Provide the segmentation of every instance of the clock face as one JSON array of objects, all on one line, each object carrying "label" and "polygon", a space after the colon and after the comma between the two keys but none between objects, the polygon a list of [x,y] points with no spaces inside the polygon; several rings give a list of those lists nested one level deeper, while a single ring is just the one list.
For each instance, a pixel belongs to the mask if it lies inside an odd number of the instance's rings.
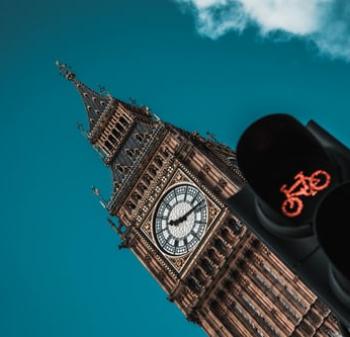
[{"label": "clock face", "polygon": [[208,206],[204,194],[198,189],[192,185],[185,184],[175,186],[164,195],[159,204],[154,219],[154,235],[161,250],[170,255],[176,256],[180,256],[192,251],[202,238],[207,225],[208,215]]}]

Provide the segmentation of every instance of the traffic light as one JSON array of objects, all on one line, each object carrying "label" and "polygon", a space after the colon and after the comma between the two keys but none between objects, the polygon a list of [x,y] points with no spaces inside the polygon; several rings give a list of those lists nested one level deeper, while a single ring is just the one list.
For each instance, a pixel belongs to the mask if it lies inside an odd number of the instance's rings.
[{"label": "traffic light", "polygon": [[350,150],[312,120],[305,126],[293,117],[285,114],[277,114],[265,117],[252,124],[243,134],[238,142],[237,151],[238,165],[247,182],[241,191],[228,200],[228,204],[232,211],[240,216],[252,231],[304,281],[332,311],[342,325],[343,331],[350,331],[350,242],[348,232],[350,221]]}]

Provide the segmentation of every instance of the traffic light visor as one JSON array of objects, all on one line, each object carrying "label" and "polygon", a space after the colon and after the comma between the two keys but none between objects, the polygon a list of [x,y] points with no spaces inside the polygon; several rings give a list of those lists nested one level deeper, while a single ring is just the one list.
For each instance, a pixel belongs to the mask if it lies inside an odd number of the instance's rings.
[{"label": "traffic light visor", "polygon": [[303,225],[311,220],[314,210],[321,197],[330,187],[334,181],[334,168],[328,156],[316,138],[297,120],[291,116],[283,114],[276,114],[262,118],[251,125],[244,133],[240,139],[237,148],[237,157],[240,170],[260,200],[266,211],[284,218],[295,225]]}]

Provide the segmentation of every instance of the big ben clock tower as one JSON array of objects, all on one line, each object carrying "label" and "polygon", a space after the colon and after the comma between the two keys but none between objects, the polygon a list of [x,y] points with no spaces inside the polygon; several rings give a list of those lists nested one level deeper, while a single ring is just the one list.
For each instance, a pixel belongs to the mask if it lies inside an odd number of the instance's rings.
[{"label": "big ben clock tower", "polygon": [[239,190],[245,182],[237,167],[235,154],[231,149],[211,138],[204,138],[196,133],[190,133],[158,119],[146,108],[123,102],[109,95],[98,93],[79,81],[71,70],[63,64],[57,63],[59,70],[76,88],[82,97],[88,115],[89,127],[88,139],[94,148],[98,150],[113,173],[113,193],[107,205],[108,212],[119,219],[115,228],[122,238],[121,246],[129,248],[165,290],[170,300],[175,303],[188,319],[198,324],[212,337],[237,337],[241,336],[280,337],[294,336],[299,337],[332,337],[340,336],[335,320],[328,309],[317,298],[278,258],[262,244],[226,206],[225,201]]}]

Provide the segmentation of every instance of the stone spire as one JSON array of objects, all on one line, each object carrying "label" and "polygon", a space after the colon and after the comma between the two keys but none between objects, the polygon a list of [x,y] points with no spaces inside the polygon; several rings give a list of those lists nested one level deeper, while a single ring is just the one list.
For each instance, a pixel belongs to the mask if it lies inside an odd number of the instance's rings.
[{"label": "stone spire", "polygon": [[101,94],[91,89],[77,79],[75,74],[68,65],[55,61],[60,73],[68,80],[71,81],[78,90],[83,100],[88,116],[90,130],[91,132],[102,114],[107,110],[108,110],[113,101],[112,96],[108,95]]}]

